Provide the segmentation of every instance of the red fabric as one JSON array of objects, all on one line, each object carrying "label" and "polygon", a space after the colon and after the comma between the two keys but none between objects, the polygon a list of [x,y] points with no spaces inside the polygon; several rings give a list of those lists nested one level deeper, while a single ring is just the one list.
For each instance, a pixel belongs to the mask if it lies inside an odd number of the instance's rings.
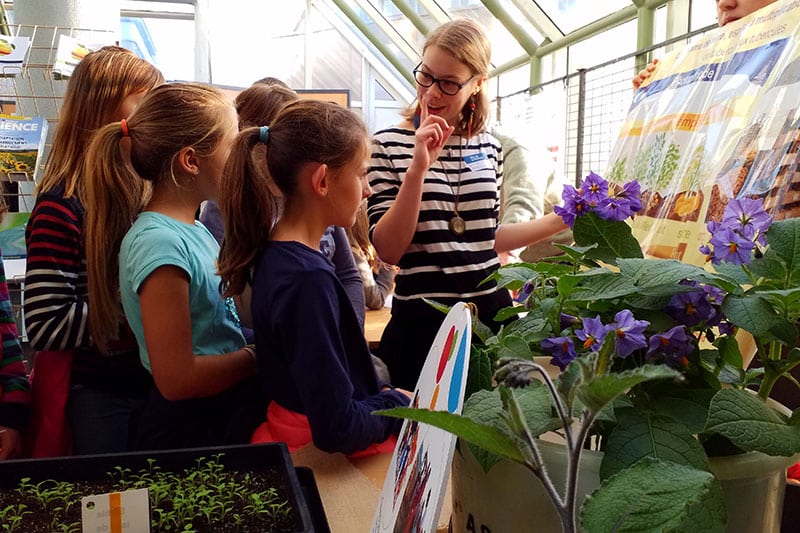
[{"label": "red fabric", "polygon": [[[305,415],[287,409],[272,401],[267,408],[267,419],[258,426],[251,437],[251,443],[285,442],[290,453],[311,444],[313,439],[309,422]],[[384,453],[393,453],[396,442],[396,436],[392,435],[385,441],[371,445],[365,449],[353,453],[348,456],[355,458]]]},{"label": "red fabric", "polygon": [[787,473],[787,477],[788,479],[796,482],[800,482],[800,463],[797,463],[788,468]]},{"label": "red fabric", "polygon": [[30,444],[31,456],[35,458],[63,456],[71,454],[71,437],[66,419],[66,404],[70,388],[73,351],[42,351],[36,352],[30,379],[31,385],[31,409]]}]

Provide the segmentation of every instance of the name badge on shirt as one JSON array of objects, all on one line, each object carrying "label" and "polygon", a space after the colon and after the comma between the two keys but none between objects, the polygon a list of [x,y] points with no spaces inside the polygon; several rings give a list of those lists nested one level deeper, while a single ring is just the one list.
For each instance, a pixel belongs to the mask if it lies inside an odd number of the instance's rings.
[{"label": "name badge on shirt", "polygon": [[464,162],[468,165],[472,163],[486,159],[486,155],[482,152],[481,152],[476,153],[471,155],[467,155],[463,157]]}]

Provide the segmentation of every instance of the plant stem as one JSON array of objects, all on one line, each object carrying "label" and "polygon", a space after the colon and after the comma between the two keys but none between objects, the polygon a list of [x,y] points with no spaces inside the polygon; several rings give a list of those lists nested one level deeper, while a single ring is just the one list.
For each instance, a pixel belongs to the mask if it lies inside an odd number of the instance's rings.
[{"label": "plant stem", "polygon": [[578,475],[578,471],[585,440],[596,415],[587,409],[584,409],[575,444],[568,447],[568,454],[567,473],[564,508],[562,519],[564,533],[572,533],[577,531],[576,514],[576,498]]},{"label": "plant stem", "polygon": [[570,448],[574,445],[571,427],[571,418],[567,416],[566,409],[556,388],[546,369],[537,363],[531,362],[532,367],[539,372],[548,388],[551,395],[554,401],[557,412],[562,422],[564,429],[566,443],[568,448]]}]

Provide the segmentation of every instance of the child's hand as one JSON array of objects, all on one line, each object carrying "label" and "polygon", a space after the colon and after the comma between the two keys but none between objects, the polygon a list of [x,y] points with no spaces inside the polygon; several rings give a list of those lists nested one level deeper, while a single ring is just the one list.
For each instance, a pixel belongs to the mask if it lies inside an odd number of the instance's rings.
[{"label": "child's hand", "polygon": [[658,59],[654,59],[632,79],[632,83],[635,90],[639,88],[647,79],[649,79],[656,67],[659,61]]},{"label": "child's hand", "polygon": [[0,460],[10,459],[16,457],[22,451],[22,440],[20,432],[15,429],[0,426]]}]

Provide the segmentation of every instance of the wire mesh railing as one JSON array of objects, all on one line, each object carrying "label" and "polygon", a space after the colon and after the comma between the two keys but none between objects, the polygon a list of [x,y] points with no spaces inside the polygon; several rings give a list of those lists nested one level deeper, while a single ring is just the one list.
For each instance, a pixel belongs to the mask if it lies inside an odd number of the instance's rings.
[{"label": "wire mesh railing", "polygon": [[642,64],[642,57],[662,57],[675,46],[683,46],[716,26],[709,26],[653,46],[571,74],[508,95],[497,97],[497,116],[505,131],[515,136],[518,141],[529,146],[541,144],[553,152],[562,183],[577,183],[590,171],[604,173],[611,153],[632,101],[633,94],[632,79]]}]

